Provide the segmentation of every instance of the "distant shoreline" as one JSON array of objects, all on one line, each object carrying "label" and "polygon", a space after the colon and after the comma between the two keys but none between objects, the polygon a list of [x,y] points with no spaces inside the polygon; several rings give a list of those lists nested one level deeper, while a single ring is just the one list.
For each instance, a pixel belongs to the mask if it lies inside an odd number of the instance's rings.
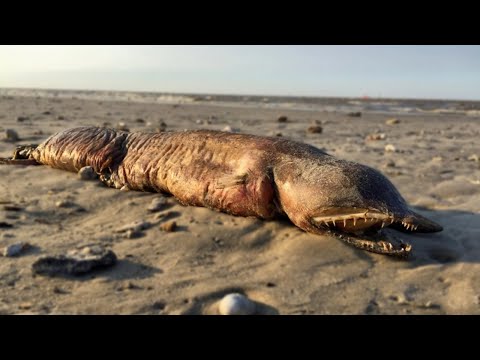
[{"label": "distant shoreline", "polygon": [[159,92],[88,90],[21,88],[0,88],[0,96],[13,96],[70,99],[94,100],[99,101],[122,101],[142,103],[185,104],[236,105],[243,107],[257,107],[314,111],[341,112],[362,112],[394,114],[430,113],[441,114],[453,114],[457,113],[470,116],[480,116],[480,101],[466,100],[412,99],[384,98],[372,98],[330,97],[247,95],[202,94]]}]

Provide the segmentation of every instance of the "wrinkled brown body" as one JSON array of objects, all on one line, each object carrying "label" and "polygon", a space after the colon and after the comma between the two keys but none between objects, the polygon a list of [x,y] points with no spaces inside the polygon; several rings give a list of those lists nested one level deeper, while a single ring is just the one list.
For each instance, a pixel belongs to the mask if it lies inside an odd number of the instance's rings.
[{"label": "wrinkled brown body", "polygon": [[127,187],[132,190],[170,193],[185,205],[203,206],[237,216],[254,216],[268,220],[278,215],[287,215],[294,224],[306,231],[314,233],[322,233],[332,224],[335,228],[349,232],[369,228],[379,228],[388,225],[404,230],[429,232],[440,231],[441,227],[411,210],[390,181],[377,171],[366,166],[337,159],[312,146],[283,139],[210,131],[194,131],[154,133],[127,133],[105,128],[86,127],[66,130],[52,136],[34,150],[31,155],[38,163],[74,172],[85,166],[92,166],[104,182],[115,188]]}]

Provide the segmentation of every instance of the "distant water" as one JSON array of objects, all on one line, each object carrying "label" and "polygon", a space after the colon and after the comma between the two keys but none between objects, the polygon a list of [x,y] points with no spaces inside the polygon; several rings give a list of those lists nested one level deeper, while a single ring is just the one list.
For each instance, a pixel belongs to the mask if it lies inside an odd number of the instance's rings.
[{"label": "distant water", "polygon": [[0,88],[0,96],[7,97],[11,96],[42,97],[62,99],[75,99],[105,101],[128,101],[142,103],[177,104],[193,104],[204,103],[221,106],[237,106],[314,111],[339,112],[360,112],[393,114],[417,114],[424,113],[447,114],[459,114],[473,116],[480,116],[480,101],[442,100],[400,99],[350,98],[306,97],[258,96],[223,95],[180,94],[145,92],[98,91],[88,90],[57,90]]}]

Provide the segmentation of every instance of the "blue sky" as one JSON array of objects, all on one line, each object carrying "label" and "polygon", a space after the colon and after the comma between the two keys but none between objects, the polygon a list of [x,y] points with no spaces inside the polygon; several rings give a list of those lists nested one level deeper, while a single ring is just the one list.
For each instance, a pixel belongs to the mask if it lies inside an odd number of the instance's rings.
[{"label": "blue sky", "polygon": [[435,98],[480,100],[480,46],[316,46],[200,46],[77,46],[21,46],[1,45],[0,50],[0,87],[20,87],[174,92],[314,96],[340,96],[357,97],[367,95],[372,97]]}]

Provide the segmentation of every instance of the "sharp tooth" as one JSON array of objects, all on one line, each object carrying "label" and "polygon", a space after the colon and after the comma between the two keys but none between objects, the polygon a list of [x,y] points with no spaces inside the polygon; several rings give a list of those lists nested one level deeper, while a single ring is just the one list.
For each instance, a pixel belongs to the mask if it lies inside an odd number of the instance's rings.
[{"label": "sharp tooth", "polygon": [[392,225],[394,221],[394,220],[393,216],[390,220],[391,222]]},{"label": "sharp tooth", "polygon": [[408,230],[410,230],[410,226],[408,223],[406,226],[407,231]]},{"label": "sharp tooth", "polygon": [[355,227],[356,225],[357,218],[355,218],[354,216],[353,221]]},{"label": "sharp tooth", "polygon": [[385,222],[382,222],[381,228],[384,228],[385,224]]},{"label": "sharp tooth", "polygon": [[343,222],[344,223],[344,227],[346,227],[347,221],[345,218]]}]

